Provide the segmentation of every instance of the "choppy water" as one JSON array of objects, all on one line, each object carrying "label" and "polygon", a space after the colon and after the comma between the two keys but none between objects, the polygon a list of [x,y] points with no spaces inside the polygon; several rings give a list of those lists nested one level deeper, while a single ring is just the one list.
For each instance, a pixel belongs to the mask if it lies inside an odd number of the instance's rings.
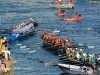
[{"label": "choppy water", "polygon": [[[85,47],[81,47],[85,52],[91,52],[89,53],[99,54],[100,52],[100,12],[100,4],[99,2],[95,3],[91,2],[88,0],[75,0],[75,7],[73,10],[67,9],[65,9],[67,13],[67,15],[63,17],[57,17],[57,13],[60,11],[57,9],[53,9],[48,7],[48,5],[52,3],[55,0],[0,0],[0,15],[2,20],[1,21],[0,29],[5,29],[13,27],[32,17],[37,19],[39,23],[39,26],[35,35],[28,36],[20,40],[13,42],[8,46],[12,48],[12,50],[11,51],[14,57],[17,61],[18,62],[15,66],[16,75],[63,75],[62,73],[62,71],[56,66],[54,66],[55,64],[60,63],[58,59],[60,58],[56,55],[46,50],[41,48],[42,42],[41,38],[40,38],[43,31],[45,29],[50,33],[51,33],[56,29],[60,30],[60,33],[58,33],[55,35],[61,38],[65,38],[70,37],[72,42],[75,42],[75,44],[79,45],[79,43],[85,43]],[[65,17],[69,17],[74,16],[77,11],[81,16],[85,18],[85,20],[77,22],[64,22],[63,19]],[[20,50],[20,46],[17,45],[20,44],[27,46],[27,50]],[[5,36],[10,39],[10,35],[8,34],[0,34],[0,36],[4,35]],[[87,48],[90,46],[95,47],[93,48]],[[67,3],[67,0],[64,1]],[[68,75],[69,74],[64,74],[64,75]],[[49,65],[47,64],[48,62],[49,64]]]}]

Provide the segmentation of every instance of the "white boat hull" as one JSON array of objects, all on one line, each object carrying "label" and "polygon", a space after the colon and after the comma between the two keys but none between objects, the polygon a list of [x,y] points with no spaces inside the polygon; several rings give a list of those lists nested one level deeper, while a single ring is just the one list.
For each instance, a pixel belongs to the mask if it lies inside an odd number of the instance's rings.
[{"label": "white boat hull", "polygon": [[70,9],[74,8],[74,4],[61,4],[63,5],[55,4],[49,4],[49,8],[72,8]]},{"label": "white boat hull", "polygon": [[84,71],[83,69],[82,71],[80,66],[71,65],[67,64],[58,64],[58,67],[64,72],[72,74],[79,74],[84,75]]}]

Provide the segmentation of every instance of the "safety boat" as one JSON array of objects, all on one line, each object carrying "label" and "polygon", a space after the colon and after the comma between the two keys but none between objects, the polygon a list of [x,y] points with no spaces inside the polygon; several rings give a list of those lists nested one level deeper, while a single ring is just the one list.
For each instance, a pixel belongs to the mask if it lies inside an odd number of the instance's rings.
[{"label": "safety boat", "polygon": [[84,18],[83,17],[79,17],[75,18],[77,17],[74,17],[70,18],[64,18],[64,21],[77,21],[84,20]]},{"label": "safety boat", "polygon": [[24,21],[23,23],[13,28],[11,32],[11,39],[12,41],[20,39],[26,36],[27,35],[28,35],[35,32],[36,30],[37,25],[38,27],[38,23],[36,19],[31,18],[27,21]]},{"label": "safety boat", "polygon": [[49,4],[49,8],[59,8],[57,7],[62,8],[67,8],[71,9],[74,8],[74,4],[64,4],[58,5],[60,4],[55,4],[51,3],[53,4]]}]

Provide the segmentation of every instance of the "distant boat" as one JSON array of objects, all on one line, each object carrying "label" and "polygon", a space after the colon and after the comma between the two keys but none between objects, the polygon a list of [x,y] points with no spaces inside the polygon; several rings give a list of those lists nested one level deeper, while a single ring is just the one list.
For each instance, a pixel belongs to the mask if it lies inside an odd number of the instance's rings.
[{"label": "distant boat", "polygon": [[49,8],[59,8],[57,7],[62,8],[72,8],[70,9],[74,8],[74,4],[61,4],[63,5],[55,4],[49,4]]},{"label": "distant boat", "polygon": [[65,4],[63,3],[64,4],[59,4],[56,2],[51,3],[53,4],[49,4],[49,8],[72,8],[70,9],[74,8],[74,5],[73,0],[69,0],[69,2]]},{"label": "distant boat", "polygon": [[[11,40],[14,40],[12,41],[17,40],[21,38],[25,37],[25,36],[35,32],[36,30],[37,25],[38,27],[38,22],[34,19],[30,18],[30,20],[26,21],[25,24],[23,24],[24,22],[19,26],[14,27],[11,32]],[[17,34],[14,30],[15,28],[15,31],[17,27],[17,31],[20,29],[20,34],[18,31]],[[22,31],[24,28],[24,34]],[[34,25],[34,28],[31,27]],[[20,27],[22,28],[21,30]],[[28,30],[29,30],[29,31],[28,32]]]}]

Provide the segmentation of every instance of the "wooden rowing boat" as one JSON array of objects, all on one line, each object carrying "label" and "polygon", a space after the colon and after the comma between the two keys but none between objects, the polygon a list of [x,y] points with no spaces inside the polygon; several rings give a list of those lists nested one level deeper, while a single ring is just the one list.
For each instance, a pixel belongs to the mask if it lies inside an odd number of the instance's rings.
[{"label": "wooden rowing boat", "polygon": [[[87,71],[86,70],[82,70],[82,66],[79,66],[67,64],[58,64],[58,66],[63,72],[73,74],[79,75],[77,74],[85,75],[83,74]],[[95,70],[94,75],[98,75],[98,71],[96,71]]]},{"label": "wooden rowing boat", "polygon": [[[30,34],[34,34],[32,33],[36,32],[36,28],[38,25],[38,23],[35,19],[33,24],[33,21],[31,24],[35,25],[34,26],[34,30],[33,28],[29,31],[24,32],[26,33],[20,33],[22,34],[13,32],[14,27],[11,32],[11,40],[14,41],[22,38]],[[26,25],[28,22],[30,21],[26,21]],[[30,24],[29,23],[29,25],[30,25]],[[17,27],[18,27],[18,26],[17,25]]]}]

